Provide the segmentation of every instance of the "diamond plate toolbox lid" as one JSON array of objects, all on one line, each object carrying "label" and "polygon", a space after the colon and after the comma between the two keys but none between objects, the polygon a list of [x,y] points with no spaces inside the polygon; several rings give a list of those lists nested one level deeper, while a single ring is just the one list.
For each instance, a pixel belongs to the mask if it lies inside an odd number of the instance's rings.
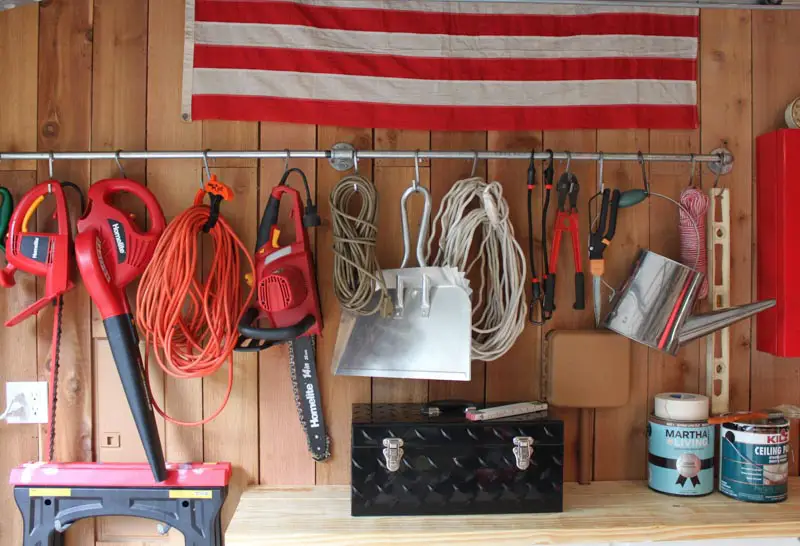
[{"label": "diamond plate toolbox lid", "polygon": [[[470,446],[508,445],[516,437],[531,437],[536,445],[564,445],[563,421],[549,418],[546,412],[482,421],[469,421],[462,414],[449,412],[433,417],[424,416],[421,404],[353,404],[353,448],[368,448],[383,447],[383,439],[389,437],[401,438],[405,446],[416,446],[425,447],[461,445]],[[505,404],[498,403],[491,406]]]}]

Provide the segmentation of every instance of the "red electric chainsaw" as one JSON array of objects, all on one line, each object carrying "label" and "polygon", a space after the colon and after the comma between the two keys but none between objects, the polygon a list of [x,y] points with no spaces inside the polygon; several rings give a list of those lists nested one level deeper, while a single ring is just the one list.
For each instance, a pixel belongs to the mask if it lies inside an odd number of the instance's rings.
[{"label": "red electric chainsaw", "polygon": [[[307,229],[321,224],[314,205],[306,177],[302,170],[293,168],[286,171],[278,185],[272,190],[259,226],[255,254],[256,273],[255,285],[257,307],[251,307],[245,314],[239,324],[240,337],[236,351],[259,351],[279,343],[288,342],[290,346],[290,363],[293,385],[300,421],[306,433],[309,449],[314,460],[326,460],[331,454],[322,411],[319,385],[316,371],[314,337],[322,332],[322,320],[314,266]],[[285,246],[279,244],[280,230],[277,226],[281,198],[287,194],[292,200],[292,217],[295,228],[295,241]],[[298,191],[285,185],[292,172],[302,177],[307,196],[305,211]],[[268,327],[257,326],[258,319],[263,319],[269,323]]]},{"label": "red electric chainsaw", "polygon": [[[50,180],[39,184],[24,195],[11,216],[6,247],[7,266],[0,273],[0,286],[8,288],[15,285],[15,272],[20,270],[39,276],[45,276],[44,296],[10,319],[6,321],[5,326],[13,326],[25,319],[36,314],[43,308],[59,299],[62,295],[75,287],[74,283],[70,280],[70,225],[67,204],[63,188],[64,186],[76,189],[83,199],[79,189],[72,183]],[[57,232],[38,232],[29,230],[29,224],[36,211],[48,195],[54,196],[56,201],[54,214],[57,224]]]},{"label": "red electric chainsaw", "polygon": [[[14,277],[17,269],[45,278],[45,292],[43,297],[7,321],[5,325],[10,327],[37,313],[49,304],[56,305],[53,320],[49,390],[50,405],[49,418],[48,460],[53,461],[55,450],[55,406],[59,365],[59,353],[62,329],[63,295],[76,285],[70,280],[71,260],[71,245],[69,213],[63,187],[69,187],[77,191],[81,202],[81,212],[84,208],[83,193],[74,183],[49,180],[36,186],[26,193],[11,216],[8,228],[8,238],[6,244],[6,257],[8,264],[0,273],[0,285],[7,288],[14,286],[16,282]],[[30,232],[29,222],[48,195],[53,195],[56,201],[54,215],[57,225],[57,232]]]}]

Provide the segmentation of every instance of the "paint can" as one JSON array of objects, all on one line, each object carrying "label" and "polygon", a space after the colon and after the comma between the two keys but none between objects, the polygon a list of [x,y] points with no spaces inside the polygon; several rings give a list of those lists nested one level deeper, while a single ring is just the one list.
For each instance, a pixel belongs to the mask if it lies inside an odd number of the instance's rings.
[{"label": "paint can", "polygon": [[651,415],[648,424],[648,484],[651,489],[663,493],[680,496],[703,496],[711,494],[714,488],[714,465],[715,427],[704,420],[698,421],[672,421]]},{"label": "paint can", "polygon": [[788,496],[788,474],[790,445],[789,441],[790,427],[789,421],[784,418],[762,419],[722,424],[720,432],[721,454],[719,484],[720,492],[737,500],[759,503],[775,503],[785,501]]}]

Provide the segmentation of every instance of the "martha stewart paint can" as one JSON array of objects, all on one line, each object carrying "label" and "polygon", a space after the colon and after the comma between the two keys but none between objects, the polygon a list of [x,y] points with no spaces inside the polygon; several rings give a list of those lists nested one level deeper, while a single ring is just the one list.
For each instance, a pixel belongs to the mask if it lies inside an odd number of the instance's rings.
[{"label": "martha stewart paint can", "polygon": [[680,496],[702,496],[712,494],[714,487],[714,469],[715,427],[704,421],[672,421],[651,415],[648,424],[649,459],[648,464],[648,484],[651,489],[663,493]]},{"label": "martha stewart paint can", "polygon": [[785,501],[788,495],[788,468],[790,445],[789,441],[790,425],[785,418],[767,420],[763,419],[723,424],[720,431],[721,452],[720,463],[719,488],[721,493],[738,500],[759,503],[775,503]]}]

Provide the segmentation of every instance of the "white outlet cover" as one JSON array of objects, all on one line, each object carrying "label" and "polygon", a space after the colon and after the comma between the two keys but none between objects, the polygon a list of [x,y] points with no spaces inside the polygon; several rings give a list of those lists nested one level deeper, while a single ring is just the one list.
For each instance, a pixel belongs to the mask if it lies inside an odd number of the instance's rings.
[{"label": "white outlet cover", "polygon": [[7,424],[44,424],[48,423],[48,410],[49,402],[48,383],[43,381],[41,382],[6,382],[6,393],[5,406],[8,407],[16,398],[21,397],[20,403],[23,405],[23,409],[6,417]]}]

